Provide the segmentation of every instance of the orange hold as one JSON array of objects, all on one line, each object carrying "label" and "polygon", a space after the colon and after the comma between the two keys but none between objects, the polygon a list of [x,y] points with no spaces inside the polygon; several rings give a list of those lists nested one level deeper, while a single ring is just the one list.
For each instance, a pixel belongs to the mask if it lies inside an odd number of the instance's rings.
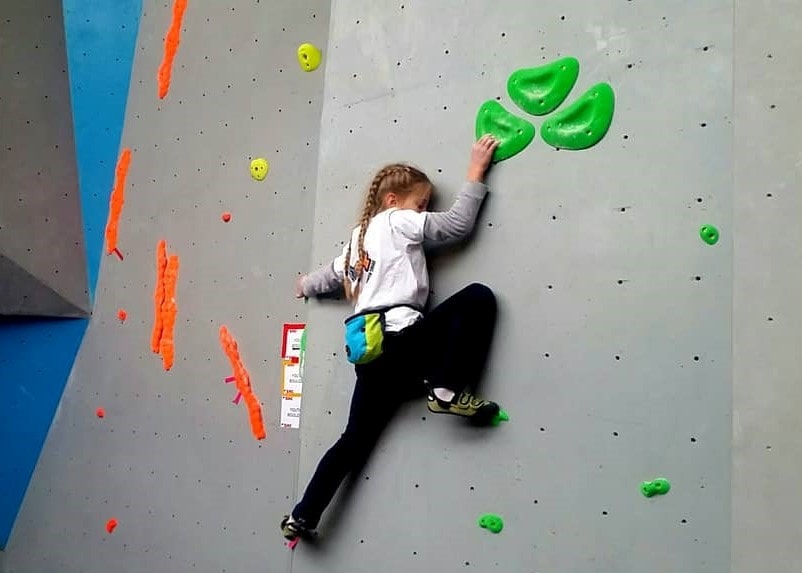
[{"label": "orange hold", "polygon": [[227,222],[229,222],[231,219],[231,213],[227,212],[224,212],[222,215],[222,221]]},{"label": "orange hold", "polygon": [[266,436],[266,432],[262,415],[261,404],[258,398],[254,393],[251,387],[249,375],[242,362],[239,353],[237,343],[225,326],[221,326],[220,331],[220,338],[221,344],[231,364],[237,388],[245,401],[249,416],[252,433],[257,440],[263,440]]},{"label": "orange hold", "polygon": [[167,256],[166,241],[160,240],[157,246],[157,274],[154,298],[154,311],[155,317],[154,326],[151,338],[151,349],[154,353],[162,355],[164,371],[168,371],[172,368],[174,361],[174,346],[173,333],[178,309],[176,301],[176,295],[179,266],[179,257],[175,255]]},{"label": "orange hold", "polygon": [[117,245],[118,227],[121,214],[124,203],[124,195],[125,183],[131,160],[131,149],[125,148],[121,153],[116,168],[114,186],[111,194],[109,215],[105,232],[107,254],[117,253],[118,257],[122,260],[122,256]]},{"label": "orange hold", "polygon": [[121,307],[118,311],[117,316],[120,321],[123,322],[127,319],[127,313],[124,308],[123,310]]},{"label": "orange hold", "polygon": [[98,407],[96,410],[96,416],[99,418],[104,418],[105,416],[105,412],[103,408],[102,407]]},{"label": "orange hold", "polygon": [[157,79],[158,83],[158,97],[163,100],[168,93],[170,85],[173,62],[179,46],[180,40],[180,34],[182,18],[187,6],[187,0],[175,0],[173,7],[173,14],[171,23],[164,40],[164,56],[158,71]]},{"label": "orange hold", "polygon": [[157,274],[154,297],[155,309],[155,319],[151,342],[151,348],[153,353],[159,354],[163,329],[162,314],[162,307],[164,300],[164,276],[167,264],[166,243],[164,240],[160,240],[157,245],[156,259],[157,265]]},{"label": "orange hold", "polygon": [[163,359],[163,366],[165,371],[169,371],[173,365],[174,357],[174,349],[173,332],[178,309],[176,302],[176,293],[179,265],[179,257],[176,255],[170,255],[164,275],[164,300],[161,308],[163,329],[160,344],[160,353]]},{"label": "orange hold", "polygon": [[106,525],[106,529],[107,533],[112,534],[118,524],[118,521],[114,518],[112,518],[107,521]]}]

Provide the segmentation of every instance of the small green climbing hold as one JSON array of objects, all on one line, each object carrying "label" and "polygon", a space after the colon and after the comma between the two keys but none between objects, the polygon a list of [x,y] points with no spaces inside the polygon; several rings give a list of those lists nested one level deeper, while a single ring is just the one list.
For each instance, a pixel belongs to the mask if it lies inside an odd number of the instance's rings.
[{"label": "small green climbing hold", "polygon": [[505,410],[501,409],[498,412],[491,421],[491,426],[498,426],[502,422],[509,421],[509,415]]},{"label": "small green climbing hold", "polygon": [[596,144],[605,136],[612,122],[615,97],[612,87],[606,83],[599,83],[592,87],[569,106],[550,117],[544,122],[541,128],[541,136],[546,143],[559,149],[578,150],[589,148]]},{"label": "small green climbing hold", "polygon": [[717,228],[711,225],[703,225],[700,229],[700,236],[703,241],[710,245],[713,245],[717,243],[719,239],[719,232]]},{"label": "small green climbing hold", "polygon": [[494,100],[488,100],[479,109],[476,119],[475,131],[477,140],[486,134],[490,134],[499,141],[499,146],[495,149],[493,160],[497,162],[507,159],[517,154],[529,145],[535,136],[535,127],[529,122],[510,113],[501,104]]},{"label": "small green climbing hold", "polygon": [[544,115],[552,112],[564,101],[574,86],[579,74],[579,63],[577,59],[572,57],[566,57],[539,67],[520,69],[512,73],[508,79],[507,88],[510,97],[518,107],[530,114],[538,116]]},{"label": "small green climbing hold", "polygon": [[489,513],[481,516],[478,523],[480,527],[488,530],[495,534],[500,533],[504,525],[501,516],[494,514],[489,514]]},{"label": "small green climbing hold", "polygon": [[643,495],[647,497],[652,497],[656,495],[664,495],[668,493],[671,487],[670,482],[664,478],[658,478],[654,480],[642,482],[640,488]]}]

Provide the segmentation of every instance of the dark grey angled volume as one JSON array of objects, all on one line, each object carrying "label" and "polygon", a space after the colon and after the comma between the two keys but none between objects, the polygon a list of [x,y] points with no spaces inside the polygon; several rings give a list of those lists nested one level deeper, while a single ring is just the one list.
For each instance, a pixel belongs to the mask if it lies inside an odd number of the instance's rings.
[{"label": "dark grey angled volume", "polygon": [[0,2],[0,100],[0,255],[3,259],[0,276],[0,314],[87,316],[90,310],[83,234],[62,13],[61,0],[45,0],[33,6],[23,2]]},{"label": "dark grey angled volume", "polygon": [[23,315],[65,317],[83,317],[88,315],[86,309],[77,306],[8,258],[0,254],[0,315]]}]

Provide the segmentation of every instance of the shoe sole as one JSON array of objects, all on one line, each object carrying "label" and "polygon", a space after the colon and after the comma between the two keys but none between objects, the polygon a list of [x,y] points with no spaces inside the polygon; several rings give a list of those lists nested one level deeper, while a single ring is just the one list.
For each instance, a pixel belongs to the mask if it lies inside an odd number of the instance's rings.
[{"label": "shoe sole", "polygon": [[312,537],[311,531],[304,527],[302,528],[297,528],[293,530],[288,528],[287,523],[290,516],[285,516],[280,525],[283,537],[289,541],[293,541],[296,539],[308,539]]},{"label": "shoe sole", "polygon": [[497,404],[490,402],[475,410],[444,408],[435,400],[428,400],[427,406],[430,411],[434,413],[441,413],[454,415],[466,418],[480,422],[485,419],[490,420],[501,410]]}]

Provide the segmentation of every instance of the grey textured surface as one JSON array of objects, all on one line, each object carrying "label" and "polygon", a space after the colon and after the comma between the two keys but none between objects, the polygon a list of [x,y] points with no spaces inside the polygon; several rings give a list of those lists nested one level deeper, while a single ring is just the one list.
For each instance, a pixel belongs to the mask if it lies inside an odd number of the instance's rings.
[{"label": "grey textured surface", "polygon": [[38,3],[0,2],[0,150],[0,277],[0,315],[88,316],[89,299],[78,186],[61,0],[46,0]]},{"label": "grey textured surface", "polygon": [[788,1],[746,2],[736,1],[735,102],[735,240],[733,404],[732,573],[744,573],[759,570],[786,573],[802,571],[802,553],[800,549],[802,500],[793,487],[793,481],[802,471],[802,459],[799,454],[800,404],[802,400],[802,361],[798,347],[802,338],[802,306],[798,303],[802,285],[802,229],[798,223],[802,207],[802,178],[799,136],[802,125],[798,107],[802,92],[799,56],[802,51],[802,4]]},{"label": "grey textured surface", "polygon": [[[575,55],[581,63],[580,77],[569,102],[596,81],[610,81],[618,96],[616,118],[606,139],[587,152],[555,152],[538,139],[523,153],[498,166],[489,181],[492,189],[474,241],[459,252],[438,258],[433,266],[435,302],[477,279],[498,292],[502,314],[485,392],[508,408],[512,422],[490,431],[474,431],[453,420],[430,416],[422,403],[410,404],[385,437],[350,500],[323,518],[324,550],[296,549],[292,571],[374,571],[379,562],[394,571],[510,570],[611,573],[625,571],[727,571],[730,558],[730,504],[732,224],[732,3],[720,0],[657,6],[634,2],[500,2],[469,5],[455,0],[440,2],[336,2],[333,8],[322,124],[313,262],[320,265],[335,255],[355,217],[372,172],[387,161],[410,160],[431,174],[440,188],[441,205],[446,207],[463,179],[476,111],[484,100],[499,96],[507,109],[515,110],[504,91],[509,72],[563,55]],[[311,306],[304,404],[302,432],[300,488],[343,427],[354,376],[341,353],[343,306],[323,303]],[[638,492],[639,481],[665,475],[675,486],[666,498],[647,500]],[[475,524],[483,512],[501,513],[507,526],[495,537]],[[713,248],[700,241],[698,228],[707,222],[720,227],[723,239]]]},{"label": "grey textured surface", "polygon": [[[156,72],[162,57],[162,38],[170,22],[172,3],[146,1],[138,41],[122,145],[134,150],[118,240],[126,260],[104,256],[93,317],[0,567],[4,572],[59,571],[287,571],[290,557],[278,534],[278,522],[292,498],[297,469],[299,431],[279,429],[280,395],[280,340],[283,323],[303,319],[304,303],[293,300],[294,279],[309,257],[323,73],[302,73],[294,55],[300,42],[326,46],[328,3],[298,4],[288,1],[268,2],[189,2],[168,99],[156,99]],[[150,353],[156,244],[163,237],[170,252],[180,256],[175,367],[165,374],[158,357]],[[222,381],[231,371],[218,339],[220,324],[226,324],[236,338],[256,394],[263,400],[268,437],[259,443],[251,436],[245,406],[233,406],[234,389]],[[259,184],[249,176],[250,157],[266,157],[273,166],[267,179]],[[113,516],[120,522],[113,536],[106,535],[105,524]],[[118,308],[126,308],[129,317],[123,325],[116,318]],[[220,221],[223,210],[233,213],[230,224]],[[106,418],[95,418],[95,408],[105,407]]]}]

